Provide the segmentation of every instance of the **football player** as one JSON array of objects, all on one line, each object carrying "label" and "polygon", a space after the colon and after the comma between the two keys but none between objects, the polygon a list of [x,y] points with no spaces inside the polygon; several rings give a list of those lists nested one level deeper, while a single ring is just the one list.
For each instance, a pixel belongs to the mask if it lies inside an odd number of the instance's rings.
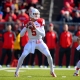
[{"label": "football player", "polygon": [[24,27],[20,33],[21,38],[25,33],[27,30],[29,35],[29,40],[27,44],[25,45],[24,50],[21,56],[18,61],[17,68],[16,67],[15,77],[18,77],[19,75],[19,69],[22,64],[24,59],[29,53],[33,53],[34,54],[35,49],[37,49],[43,53],[47,58],[50,68],[50,74],[54,77],[56,77],[56,74],[54,73],[53,62],[52,58],[48,49],[48,48],[44,42],[43,43],[42,37],[46,36],[45,35],[45,28],[44,30],[45,20],[42,18],[40,18],[40,12],[35,8],[31,7],[29,10],[30,21],[27,23],[26,27]]},{"label": "football player", "polygon": [[74,74],[72,75],[75,76],[79,76],[79,72],[80,66],[80,60],[79,60],[76,66],[76,69]]},{"label": "football player", "polygon": [[[80,59],[77,63],[75,73],[74,72],[73,76],[79,76],[80,63]],[[76,47],[78,53],[80,54],[80,34],[77,39],[78,45],[77,49]]]}]

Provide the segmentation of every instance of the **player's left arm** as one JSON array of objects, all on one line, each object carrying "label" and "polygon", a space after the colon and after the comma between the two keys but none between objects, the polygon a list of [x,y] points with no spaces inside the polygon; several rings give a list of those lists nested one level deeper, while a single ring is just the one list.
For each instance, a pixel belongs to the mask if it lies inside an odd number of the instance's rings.
[{"label": "player's left arm", "polygon": [[45,33],[44,26],[39,27],[41,28],[36,28],[36,32],[42,36],[43,38],[45,35]]},{"label": "player's left arm", "polygon": [[25,27],[21,30],[20,34],[20,38],[21,36],[22,38],[27,30],[27,28]]},{"label": "player's left arm", "polygon": [[36,30],[37,34],[39,34],[43,37],[45,37],[45,29],[44,28],[45,22],[44,19],[40,27],[38,28],[35,27],[37,26],[34,26]]}]

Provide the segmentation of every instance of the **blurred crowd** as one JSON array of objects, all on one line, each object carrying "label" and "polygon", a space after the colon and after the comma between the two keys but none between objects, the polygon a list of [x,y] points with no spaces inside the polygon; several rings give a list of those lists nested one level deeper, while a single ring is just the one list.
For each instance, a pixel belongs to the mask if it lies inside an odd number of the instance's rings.
[{"label": "blurred crowd", "polygon": [[[43,9],[43,6],[44,0],[1,0],[0,3],[0,22],[3,22],[1,23],[0,24],[0,44],[2,41],[2,46],[0,58],[0,66],[1,68],[4,64],[4,62],[7,67],[13,66],[11,67],[15,67],[17,66],[17,62],[19,58],[20,57],[22,52],[25,45],[28,41],[29,40],[27,31],[23,37],[20,37],[20,32],[21,30],[27,22],[29,20],[28,11],[30,7],[31,6],[35,7],[39,9]],[[76,50],[77,45],[78,47],[78,42],[73,42],[72,37],[73,39],[73,35],[75,35],[79,37],[80,37],[80,25],[78,25],[76,30],[75,30],[74,34],[71,33],[70,30],[70,25],[66,24],[62,25],[61,24],[62,28],[60,32],[61,33],[57,33],[54,28],[56,26],[52,23],[49,23],[48,25],[48,29],[46,31],[46,35],[43,39],[46,44],[48,47],[50,52],[53,59],[54,66],[55,68],[56,62],[55,64],[56,53],[58,49],[58,66],[61,68],[63,65],[63,60],[64,54],[66,57],[66,68],[70,68],[71,55],[71,51],[73,47],[74,49],[74,53],[73,66],[75,67],[78,60],[79,58],[80,60],[80,55],[79,51]],[[80,0],[64,0],[64,6],[62,10],[61,9],[61,13],[57,20],[59,21],[70,22],[78,23],[80,20]],[[43,61],[43,56],[41,52],[37,50],[35,50],[35,54],[29,54],[25,59],[23,63],[22,67],[28,67],[28,65],[31,65],[33,68],[35,65],[35,58],[37,54],[38,65],[39,67],[43,67],[43,65],[46,69],[48,66],[47,58],[45,56]],[[7,54],[7,59],[6,57]],[[5,60],[6,58],[6,62]]]},{"label": "blurred crowd", "polygon": [[[58,34],[54,29],[54,25],[53,23],[49,23],[48,28],[46,32],[46,34],[44,38],[43,39],[46,44],[48,47],[51,55],[53,59],[54,66],[55,68],[56,62],[55,64],[56,60],[56,56],[58,59],[58,66],[61,68],[63,66],[64,56],[66,56],[66,63],[65,61],[66,68],[70,68],[71,63],[70,65],[70,63],[72,58],[70,57],[72,56],[71,52],[72,48],[74,48],[74,52],[73,65],[75,67],[77,62],[80,58],[80,51],[79,51],[76,49],[78,45],[78,42],[77,41],[73,42],[73,34],[69,31],[69,27],[68,24],[65,23],[63,26],[63,30],[58,36]],[[15,67],[17,66],[17,62],[22,53],[23,49],[25,45],[28,41],[29,40],[28,36],[28,32],[27,31],[23,37],[20,37],[20,31],[22,30],[18,29],[14,31],[12,31],[12,26],[11,24],[7,24],[6,28],[7,29],[3,30],[2,35],[2,55],[0,55],[0,66],[1,68],[4,64],[8,67],[13,66],[11,67]],[[29,54],[25,59],[23,63],[22,67],[26,67],[27,69],[28,65],[31,65],[33,68],[36,64],[36,62],[38,62],[38,64],[37,65],[42,68],[44,66],[46,69],[49,66],[47,61],[47,57],[45,57],[41,52],[36,49],[35,52],[35,54]],[[74,34],[75,35],[79,37],[80,37],[80,25],[78,25],[78,27]],[[58,55],[56,55],[56,53],[58,50]],[[37,59],[35,59],[36,57],[37,54]],[[44,60],[43,61],[43,56],[44,56]],[[35,61],[36,60],[37,60],[39,61]],[[6,57],[7,55],[7,59]],[[6,58],[6,62],[5,60]]]},{"label": "blurred crowd", "polygon": [[[31,6],[39,9],[43,9],[43,6],[44,0],[0,0],[0,32],[1,36],[0,37],[0,41],[3,43],[1,48],[2,50],[1,49],[2,54],[0,56],[0,67],[4,64],[5,58],[7,54],[8,58],[5,64],[9,67],[11,64],[12,57],[13,55],[15,60],[13,61],[16,61],[16,58],[18,60],[23,50],[24,46],[28,41],[29,40],[27,31],[26,34],[21,38],[20,39],[20,34],[19,34],[21,30],[27,22],[29,19],[28,11]],[[31,55],[27,56],[25,60],[27,61],[24,61],[23,65],[28,65],[28,61],[29,61],[30,56]],[[33,57],[31,63],[33,66],[34,59]],[[14,52],[14,56],[13,54]],[[33,56],[34,58],[34,55]],[[13,66],[13,63],[12,64]]]},{"label": "blurred crowd", "polygon": [[64,5],[61,11],[60,10],[60,14],[58,18],[56,19],[59,21],[70,22],[79,23],[80,19],[80,0],[64,0]]},{"label": "blurred crowd", "polygon": [[[39,9],[39,8],[42,9],[43,8],[42,4],[42,0],[37,1],[39,0],[0,0],[0,22],[11,22],[14,27],[13,23],[15,22],[19,23],[19,26],[21,26],[25,24],[28,20],[29,19],[28,12],[29,8],[32,6]],[[4,26],[0,27],[1,29],[5,27],[2,27]],[[16,27],[17,29],[17,25],[16,23]],[[15,30],[14,28],[13,30]],[[0,24],[0,26],[1,26],[1,25]]]}]

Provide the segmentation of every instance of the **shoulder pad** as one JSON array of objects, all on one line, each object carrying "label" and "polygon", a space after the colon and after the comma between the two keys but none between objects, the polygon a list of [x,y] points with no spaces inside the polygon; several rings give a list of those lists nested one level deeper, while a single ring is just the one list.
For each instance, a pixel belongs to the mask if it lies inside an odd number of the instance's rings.
[{"label": "shoulder pad", "polygon": [[46,25],[45,24],[45,20],[42,18],[40,18],[36,21],[42,26]]}]

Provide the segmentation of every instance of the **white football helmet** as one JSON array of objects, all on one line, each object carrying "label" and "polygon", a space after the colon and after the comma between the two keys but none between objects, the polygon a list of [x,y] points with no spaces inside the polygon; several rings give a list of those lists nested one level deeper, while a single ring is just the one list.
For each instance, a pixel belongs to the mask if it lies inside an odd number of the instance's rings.
[{"label": "white football helmet", "polygon": [[39,10],[33,7],[32,6],[29,10],[29,15],[31,18],[38,19],[40,18],[40,14]]}]

